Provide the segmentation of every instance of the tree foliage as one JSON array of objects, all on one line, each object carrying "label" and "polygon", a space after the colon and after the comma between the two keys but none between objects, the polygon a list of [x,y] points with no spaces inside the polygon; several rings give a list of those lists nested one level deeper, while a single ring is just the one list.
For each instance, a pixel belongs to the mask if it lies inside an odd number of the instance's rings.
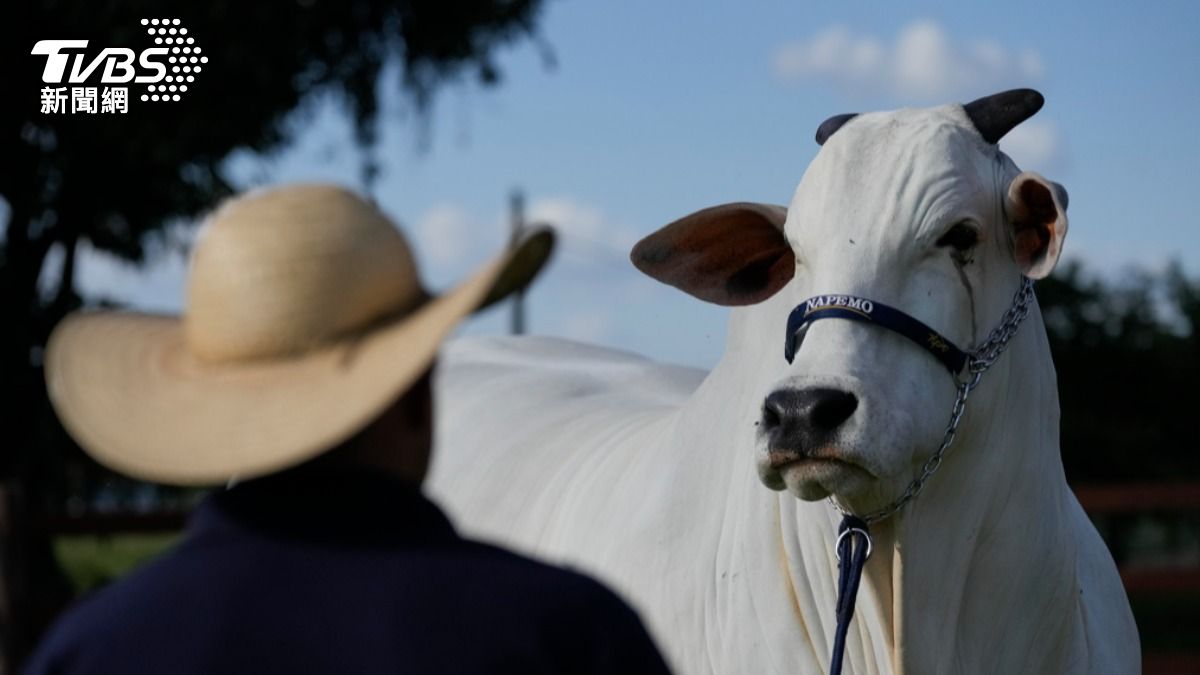
[{"label": "tree foliage", "polygon": [[[80,304],[72,280],[74,246],[80,239],[129,261],[141,261],[147,243],[172,220],[195,215],[232,190],[220,167],[234,149],[266,153],[289,142],[288,114],[323,91],[340,97],[353,119],[359,143],[368,149],[375,137],[380,73],[389,62],[401,63],[399,82],[381,84],[402,89],[417,115],[428,108],[438,84],[471,74],[487,85],[499,81],[495,50],[517,38],[532,37],[540,0],[394,0],[386,3],[361,0],[244,3],[222,0],[165,8],[161,3],[78,0],[39,0],[27,3],[9,3],[3,11],[7,97],[0,120],[0,153],[5,165],[0,190],[10,212],[0,244],[0,292],[7,330],[0,332],[0,384],[7,400],[26,398],[37,385],[37,354],[50,328],[68,310]],[[106,46],[126,46],[136,51],[152,45],[141,18],[179,18],[211,58],[183,101],[166,105],[131,101],[127,115],[42,114],[38,103],[44,57],[28,53],[39,39],[88,39],[90,58]],[[57,292],[49,299],[34,292],[49,250],[62,245],[69,262],[58,271]],[[33,410],[24,406],[3,424],[9,448],[29,447]],[[13,472],[12,454],[0,472]]]},{"label": "tree foliage", "polygon": [[1078,482],[1107,482],[1200,480],[1200,429],[1191,417],[1195,412],[1193,384],[1200,378],[1200,284],[1187,278],[1177,263],[1158,276],[1136,271],[1114,281],[1088,276],[1080,265],[1073,263],[1035,286],[1044,315],[1057,373],[1062,416],[1062,454],[1069,481]]},{"label": "tree foliage", "polygon": [[[238,2],[223,0],[165,5],[144,0],[33,0],[5,3],[0,10],[0,75],[6,88],[0,119],[0,204],[0,219],[7,213],[0,236],[0,477],[0,496],[14,503],[0,505],[0,577],[8,588],[0,588],[0,661],[17,662],[61,596],[46,536],[35,528],[40,514],[63,502],[65,455],[79,458],[51,411],[42,379],[41,352],[51,328],[69,311],[83,304],[73,280],[75,250],[80,241],[129,261],[141,261],[150,243],[173,221],[193,217],[233,190],[221,168],[234,150],[268,153],[290,141],[289,115],[317,95],[332,94],[345,104],[366,157],[374,140],[380,87],[398,87],[419,119],[429,107],[440,84],[469,76],[489,85],[500,80],[495,55],[501,45],[533,38],[542,0],[337,0]],[[88,40],[87,63],[106,47],[127,47],[137,52],[154,45],[141,19],[179,18],[209,59],[182,101],[169,104],[132,100],[141,87],[129,86],[130,100],[126,114],[42,114],[39,95],[46,58],[29,54],[38,40]],[[399,81],[379,83],[381,72],[398,62]],[[57,247],[64,253],[61,267],[47,269],[48,254]],[[39,277],[49,277],[48,293],[39,292]],[[364,163],[365,180],[371,180],[373,164]],[[97,86],[98,74],[81,86]]]}]

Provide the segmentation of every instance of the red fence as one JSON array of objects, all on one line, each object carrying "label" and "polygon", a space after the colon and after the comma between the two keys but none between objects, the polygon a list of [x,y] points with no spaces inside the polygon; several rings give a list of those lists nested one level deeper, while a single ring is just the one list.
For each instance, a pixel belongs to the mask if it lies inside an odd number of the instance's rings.
[{"label": "red fence", "polygon": [[1152,511],[1173,512],[1185,511],[1200,512],[1200,483],[1157,484],[1149,483],[1117,485],[1077,485],[1072,487],[1083,508],[1091,514],[1143,513]]},{"label": "red fence", "polygon": [[[1200,566],[1194,558],[1174,563],[1147,565],[1131,560],[1122,562],[1119,567],[1123,583],[1137,614],[1142,609],[1138,617],[1144,651],[1143,668],[1144,675],[1179,675],[1200,674],[1200,621],[1196,617],[1200,616]],[[1175,484],[1133,484],[1114,486],[1074,486],[1074,490],[1082,506],[1101,527],[1114,520],[1148,516],[1165,519],[1200,518],[1200,483],[1179,483]],[[1170,622],[1176,633],[1176,642],[1184,642],[1184,647],[1156,648],[1154,643],[1160,623]],[[1148,607],[1174,604],[1175,617],[1169,611],[1161,617],[1150,617]],[[1184,615],[1182,621],[1173,621],[1180,614]]]}]

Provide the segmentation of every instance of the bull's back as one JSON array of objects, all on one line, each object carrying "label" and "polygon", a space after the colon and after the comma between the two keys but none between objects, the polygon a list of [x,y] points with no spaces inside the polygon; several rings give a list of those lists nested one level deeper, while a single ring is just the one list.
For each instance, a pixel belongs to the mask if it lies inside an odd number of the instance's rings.
[{"label": "bull's back", "polygon": [[554,338],[528,337],[491,337],[456,340],[444,347],[435,380],[436,440],[429,490],[465,533],[519,548],[526,552],[597,568],[608,549],[636,537],[636,527],[651,528],[656,496],[669,489],[669,463],[662,453],[679,408],[704,378],[704,371],[658,364],[628,353]]}]

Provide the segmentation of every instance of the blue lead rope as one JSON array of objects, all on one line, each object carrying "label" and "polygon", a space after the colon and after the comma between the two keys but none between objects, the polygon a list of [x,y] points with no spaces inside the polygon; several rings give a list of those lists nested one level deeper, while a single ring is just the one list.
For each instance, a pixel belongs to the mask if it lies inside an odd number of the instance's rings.
[{"label": "blue lead rope", "polygon": [[846,515],[840,524],[836,550],[839,567],[838,596],[836,606],[836,625],[833,650],[831,660],[829,675],[841,675],[847,631],[854,614],[857,593],[865,563],[871,552],[871,543],[867,523],[856,516]]},{"label": "blue lead rope", "polygon": [[[902,335],[927,351],[955,376],[962,372],[968,361],[968,354],[935,330],[904,312],[879,302],[853,295],[825,295],[811,298],[798,305],[789,315],[785,340],[785,358],[791,364],[808,328],[813,321],[829,318],[839,318],[874,324]],[[857,594],[865,563],[871,552],[871,542],[867,521],[847,513],[840,524],[835,548],[839,569],[835,635],[830,664],[830,675],[840,675],[843,665],[847,632],[854,615]]]}]

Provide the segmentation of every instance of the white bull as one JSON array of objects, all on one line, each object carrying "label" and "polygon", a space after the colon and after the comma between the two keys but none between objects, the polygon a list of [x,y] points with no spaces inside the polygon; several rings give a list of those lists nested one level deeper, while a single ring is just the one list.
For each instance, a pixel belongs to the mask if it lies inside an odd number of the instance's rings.
[{"label": "white bull", "polygon": [[[705,300],[733,305],[725,357],[711,373],[656,364],[631,355],[553,339],[467,339],[447,348],[440,371],[438,437],[431,489],[468,532],[581,567],[614,585],[637,606],[679,673],[822,673],[829,668],[837,578],[833,543],[840,516],[824,496],[860,514],[884,506],[901,494],[942,439],[955,395],[955,382],[937,360],[895,333],[847,320],[814,322],[790,366],[782,356],[786,317],[805,298],[828,293],[855,294],[901,308],[959,345],[979,345],[1006,310],[1023,274],[1040,279],[1054,267],[1066,229],[1066,191],[1035,174],[1021,173],[994,143],[1042,104],[1038,94],[1023,89],[956,106],[834,117],[817,132],[822,146],[787,208],[737,203],[697,212],[651,235],[634,249],[634,262],[646,272]],[[875,554],[868,560],[846,649],[847,673],[1132,673],[1141,667],[1137,632],[1113,560],[1063,479],[1055,373],[1037,306],[971,397],[954,446],[919,498],[872,527]]]}]

